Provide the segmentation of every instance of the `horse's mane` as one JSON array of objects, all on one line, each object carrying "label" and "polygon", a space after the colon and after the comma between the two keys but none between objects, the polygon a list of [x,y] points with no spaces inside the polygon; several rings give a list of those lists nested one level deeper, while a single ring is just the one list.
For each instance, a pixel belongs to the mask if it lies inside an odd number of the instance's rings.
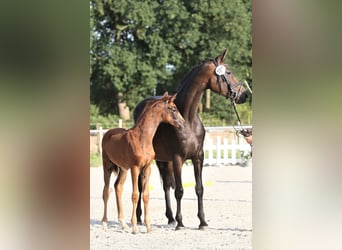
[{"label": "horse's mane", "polygon": [[199,68],[199,67],[208,62],[212,60],[208,58],[206,58],[197,65],[191,68],[185,75],[182,80],[179,84],[176,90],[177,93],[182,87],[189,77],[192,76],[193,72]]},{"label": "horse's mane", "polygon": [[146,103],[146,104],[143,109],[138,119],[135,123],[136,124],[138,124],[143,117],[145,116],[148,111],[149,111],[161,101],[161,99],[154,99],[152,100],[148,100]]}]

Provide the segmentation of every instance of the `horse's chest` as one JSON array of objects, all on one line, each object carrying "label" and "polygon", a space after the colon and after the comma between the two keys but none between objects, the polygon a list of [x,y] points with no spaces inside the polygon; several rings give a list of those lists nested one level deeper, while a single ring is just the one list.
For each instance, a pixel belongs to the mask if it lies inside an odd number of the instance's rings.
[{"label": "horse's chest", "polygon": [[190,134],[186,137],[179,138],[178,142],[179,146],[179,151],[180,149],[183,153],[187,155],[190,152],[197,151],[197,149],[201,143],[195,135],[192,135]]},{"label": "horse's chest", "polygon": [[136,162],[134,162],[138,165],[145,165],[150,162],[155,158],[155,152],[152,146],[147,146],[145,147],[136,147],[132,149],[132,155],[134,155],[134,159],[136,159]]}]

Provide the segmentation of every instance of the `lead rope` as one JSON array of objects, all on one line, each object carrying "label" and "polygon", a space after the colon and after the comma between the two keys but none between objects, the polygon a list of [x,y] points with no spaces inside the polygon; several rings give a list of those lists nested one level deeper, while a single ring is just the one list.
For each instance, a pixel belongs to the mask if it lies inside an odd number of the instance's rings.
[{"label": "lead rope", "polygon": [[[233,107],[238,120],[238,125],[240,126],[241,130],[243,130],[243,126],[242,128],[240,117],[237,111],[236,105],[234,100],[231,99],[231,104]],[[233,127],[235,131],[237,136],[239,135],[237,134],[241,134],[243,135],[240,131],[236,129],[234,125],[233,126]],[[252,146],[250,143],[251,150],[250,154],[252,157]]]},{"label": "lead rope", "polygon": [[[231,104],[233,107],[238,120],[238,125],[240,126],[241,130],[243,130],[243,126],[242,128],[240,117],[237,111],[236,105],[234,100],[231,99]],[[239,132],[234,126],[233,124],[233,127],[235,130],[237,134]]]}]

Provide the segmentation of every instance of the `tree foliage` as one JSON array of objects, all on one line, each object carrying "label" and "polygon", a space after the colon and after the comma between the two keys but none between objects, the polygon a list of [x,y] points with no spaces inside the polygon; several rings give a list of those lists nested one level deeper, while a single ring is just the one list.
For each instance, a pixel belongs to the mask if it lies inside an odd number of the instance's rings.
[{"label": "tree foliage", "polygon": [[90,18],[90,43],[91,77],[90,81],[91,95],[91,103],[97,105],[103,114],[117,113],[117,93],[122,93],[124,101],[132,108],[142,99],[153,94],[161,94],[165,91],[173,92],[187,71],[204,59],[215,57],[227,47],[228,51],[227,62],[238,79],[245,80],[251,83],[252,49],[251,32],[251,0],[219,0],[215,1],[205,0],[194,0],[190,1],[182,0],[133,0],[90,0]]}]

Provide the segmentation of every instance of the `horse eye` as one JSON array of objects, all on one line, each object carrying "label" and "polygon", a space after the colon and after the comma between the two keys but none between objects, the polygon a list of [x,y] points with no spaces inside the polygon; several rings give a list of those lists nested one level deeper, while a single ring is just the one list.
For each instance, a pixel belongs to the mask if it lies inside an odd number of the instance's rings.
[{"label": "horse eye", "polygon": [[227,74],[230,75],[231,75],[231,72],[230,71],[226,71]]}]

